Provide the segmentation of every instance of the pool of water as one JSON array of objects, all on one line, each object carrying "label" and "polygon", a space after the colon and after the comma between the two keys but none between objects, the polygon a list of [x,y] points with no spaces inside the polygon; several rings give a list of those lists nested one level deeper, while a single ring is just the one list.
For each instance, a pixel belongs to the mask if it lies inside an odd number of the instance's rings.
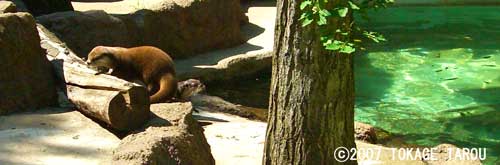
[{"label": "pool of water", "polygon": [[[390,132],[407,143],[425,146],[433,146],[443,143],[450,143],[462,147],[487,147],[487,160],[482,163],[489,164],[500,163],[500,7],[400,7],[373,12],[371,21],[359,21],[361,26],[383,33],[389,41],[381,44],[367,44],[367,52],[360,52],[355,57],[355,75],[356,95],[355,120],[371,124]],[[209,93],[223,97],[230,101],[250,106],[267,108],[269,85],[269,75],[264,75],[260,78],[240,82],[209,90]]]},{"label": "pool of water", "polygon": [[356,56],[355,70],[356,86],[356,108],[355,120],[365,122],[384,129],[403,138],[405,142],[415,144],[432,146],[442,143],[449,143],[464,147],[484,147],[488,148],[487,164],[499,163],[498,158],[500,154],[500,7],[403,7],[374,12],[372,22],[361,22],[362,26],[381,32],[390,40],[386,43],[375,45],[369,45],[366,52]]}]

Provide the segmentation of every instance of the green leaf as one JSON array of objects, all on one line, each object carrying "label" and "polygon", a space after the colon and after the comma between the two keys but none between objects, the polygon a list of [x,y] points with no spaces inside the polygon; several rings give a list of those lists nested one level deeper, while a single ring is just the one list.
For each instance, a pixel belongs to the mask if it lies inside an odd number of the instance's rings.
[{"label": "green leaf", "polygon": [[340,34],[345,36],[349,34],[349,32],[342,32],[340,29],[336,29],[335,33],[340,33]]},{"label": "green leaf", "polygon": [[302,20],[302,27],[304,27],[312,23],[313,21],[312,17],[312,13],[310,11],[302,13],[300,18],[298,19],[301,20]]},{"label": "green leaf", "polygon": [[337,10],[340,17],[345,17],[346,16],[348,12],[348,8],[346,7],[338,9]]},{"label": "green leaf", "polygon": [[307,7],[307,6],[312,5],[312,1],[308,0],[309,1],[303,1],[300,5],[300,9],[303,10]]},{"label": "green leaf", "polygon": [[318,22],[317,20],[317,24],[321,26],[322,25],[326,25],[327,24],[327,20],[326,17],[322,16],[320,16]]},{"label": "green leaf", "polygon": [[335,51],[335,50],[339,50],[341,47],[341,46],[333,44],[328,44],[330,45],[325,46],[325,49]]},{"label": "green leaf", "polygon": [[302,27],[304,27],[312,23],[313,21],[313,19],[307,17],[303,20],[302,25]]},{"label": "green leaf", "polygon": [[322,16],[326,17],[331,16],[331,14],[328,10],[324,9],[322,9],[319,11],[319,15]]},{"label": "green leaf", "polygon": [[344,53],[350,54],[354,52],[356,49],[354,47],[347,45],[343,45],[340,50],[339,52]]},{"label": "green leaf", "polygon": [[298,19],[301,20],[302,20],[308,17],[309,17],[310,13],[306,12],[304,13],[302,13],[300,18]]},{"label": "green leaf", "polygon": [[329,43],[325,45],[325,49],[330,50],[337,50],[341,49],[341,48],[343,44],[343,42],[336,40],[335,39],[332,43],[331,40],[328,41],[330,41]]},{"label": "green leaf", "polygon": [[322,40],[324,47],[326,42],[327,44],[328,41],[332,42],[329,40],[329,37],[323,36],[321,36],[320,38],[321,42]]},{"label": "green leaf", "polygon": [[351,1],[348,1],[349,4],[351,9],[355,10],[359,10],[360,9],[356,4]]}]

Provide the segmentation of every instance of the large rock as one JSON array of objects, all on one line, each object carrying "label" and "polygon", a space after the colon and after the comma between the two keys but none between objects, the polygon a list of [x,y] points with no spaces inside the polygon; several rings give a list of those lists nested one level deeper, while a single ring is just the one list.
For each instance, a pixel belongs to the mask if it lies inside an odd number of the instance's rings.
[{"label": "large rock", "polygon": [[101,11],[75,12],[69,11],[71,12],[61,12],[37,17],[37,20],[52,32],[55,32],[59,39],[65,42],[69,48],[75,52],[79,57],[86,57],[92,48],[98,45],[105,45],[129,47],[133,45],[137,45],[137,43],[133,42],[131,36],[125,25],[125,23],[116,17],[107,14],[106,12]]},{"label": "large rock", "polygon": [[40,39],[35,24],[34,18],[29,13],[8,13],[0,15],[0,61],[3,63],[0,66],[0,91],[0,115],[10,112],[28,109],[38,108],[57,104],[57,97],[54,83],[54,79],[51,66],[45,55],[45,51],[40,46]]},{"label": "large rock", "polygon": [[145,128],[138,133],[132,134],[124,138],[117,149],[114,151],[112,164],[179,164],[194,165],[199,164],[208,165],[215,164],[215,162],[206,139],[203,134],[203,130],[193,118],[191,114],[192,112],[192,107],[190,103],[167,103],[163,104],[155,104],[151,106],[151,111],[155,114],[153,119],[149,122]]},{"label": "large rock", "polygon": [[198,65],[193,67],[193,63],[200,59],[196,58],[179,61],[176,66],[179,70],[178,77],[180,79],[195,78],[200,80],[206,83],[213,83],[238,80],[242,78],[254,76],[260,74],[267,72],[270,72],[272,63],[272,50],[263,50],[248,53],[235,55],[221,60],[214,65]]},{"label": "large rock", "polygon": [[12,2],[8,1],[0,1],[0,14],[5,13],[13,13],[17,11],[16,5]]},{"label": "large rock", "polygon": [[239,0],[166,0],[154,5],[150,10],[153,11],[145,15],[144,20],[144,30],[145,44],[152,45],[162,48],[176,57],[180,57],[203,52],[209,50],[218,49],[232,46],[243,43],[243,38],[240,32],[240,23],[243,19]]},{"label": "large rock", "polygon": [[234,46],[244,42],[243,36],[240,31],[240,22],[244,19],[240,5],[238,0],[152,0],[147,7],[128,14],[114,15],[107,15],[102,12],[93,11],[62,13],[56,13],[39,17],[38,16],[37,20],[51,31],[56,33],[62,40],[68,44],[68,47],[80,56],[84,56],[94,47],[98,45],[118,46],[127,47],[143,45],[149,45],[158,47],[168,53],[174,58],[181,58],[216,49]]}]

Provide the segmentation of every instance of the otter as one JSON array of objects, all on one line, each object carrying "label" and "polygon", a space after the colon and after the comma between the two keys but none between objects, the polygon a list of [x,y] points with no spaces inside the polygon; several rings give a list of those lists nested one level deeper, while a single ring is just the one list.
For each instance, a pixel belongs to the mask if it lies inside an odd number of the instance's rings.
[{"label": "otter", "polygon": [[178,85],[178,91],[176,97],[177,98],[184,101],[189,101],[191,97],[201,93],[207,92],[205,90],[205,85],[198,80],[194,79],[189,79],[185,81],[178,82],[177,87]]},{"label": "otter", "polygon": [[173,100],[177,92],[177,83],[174,65],[172,58],[166,53],[158,48],[150,46],[144,46],[129,48],[101,46],[97,46],[91,50],[86,61],[86,62],[92,68],[97,70],[97,74],[106,73],[128,81],[140,81],[144,83],[148,90],[150,97],[150,103],[158,103]]}]

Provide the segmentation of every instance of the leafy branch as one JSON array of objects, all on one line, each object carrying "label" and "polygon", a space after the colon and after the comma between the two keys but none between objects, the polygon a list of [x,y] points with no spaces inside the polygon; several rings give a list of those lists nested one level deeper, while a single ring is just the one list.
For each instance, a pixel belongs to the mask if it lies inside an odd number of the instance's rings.
[{"label": "leafy branch", "polygon": [[365,18],[367,18],[367,10],[372,9],[385,8],[389,4],[394,2],[394,0],[364,0],[357,3],[351,0],[332,9],[327,8],[326,5],[329,0],[305,0],[300,5],[300,9],[302,13],[299,19],[302,23],[302,27],[305,27],[313,23],[317,23],[321,35],[320,39],[325,49],[332,51],[336,51],[349,54],[355,52],[357,46],[354,41],[361,42],[361,40],[356,40],[352,41],[349,37],[341,37],[347,39],[341,40],[336,38],[336,36],[349,36],[352,31],[360,32],[363,36],[377,43],[386,40],[380,33],[364,30],[359,27],[354,27],[354,21],[345,29],[338,28],[334,31],[328,30],[325,25],[327,25],[329,19],[346,19],[349,12],[358,12]]}]

